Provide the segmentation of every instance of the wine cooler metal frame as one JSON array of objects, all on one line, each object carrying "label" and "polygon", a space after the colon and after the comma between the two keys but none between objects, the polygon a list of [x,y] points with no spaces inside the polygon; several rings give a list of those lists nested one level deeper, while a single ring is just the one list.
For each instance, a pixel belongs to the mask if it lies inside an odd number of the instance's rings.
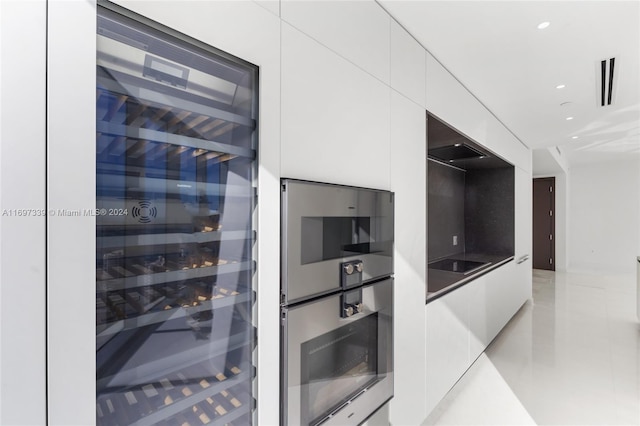
[{"label": "wine cooler metal frame", "polygon": [[[201,150],[200,155],[212,155],[211,161],[224,162],[241,156],[250,161],[251,185],[234,188],[230,196],[246,199],[250,211],[251,230],[232,230],[210,229],[205,232],[152,234],[98,236],[100,249],[175,244],[198,244],[228,241],[246,241],[250,246],[250,259],[216,259],[184,269],[133,273],[121,265],[121,277],[96,275],[96,301],[108,305],[107,292],[124,291],[123,305],[134,305],[128,293],[161,284],[229,274],[247,274],[250,287],[245,293],[221,288],[207,300],[200,300],[196,306],[179,306],[158,310],[155,306],[163,303],[167,296],[157,291],[155,300],[128,307],[137,312],[130,317],[113,319],[101,324],[96,323],[96,345],[99,349],[122,331],[148,326],[207,310],[231,309],[237,305],[249,305],[249,326],[240,331],[230,329],[227,338],[220,340],[221,353],[212,353],[206,344],[190,349],[188,355],[182,352],[160,356],[152,362],[118,372],[119,381],[130,378],[140,384],[122,388],[122,398],[136,400],[135,393],[144,396],[144,383],[160,383],[175,371],[167,373],[166,368],[180,362],[187,370],[213,357],[221,356],[248,345],[252,362],[233,367],[214,383],[200,384],[196,391],[127,423],[141,426],[163,422],[169,417],[189,410],[205,424],[225,424],[247,416],[255,423],[255,405],[256,383],[255,376],[257,332],[255,321],[257,239],[257,179],[259,70],[256,66],[107,1],[98,1],[100,13],[116,14],[188,44],[194,49],[253,70],[252,119],[211,106],[199,104],[167,94],[160,95],[132,84],[117,84],[98,75],[97,82],[102,87],[97,91],[96,104],[101,96],[118,96],[113,110],[108,110],[102,120],[107,119],[129,102],[137,104],[121,125],[113,125],[97,119],[96,163],[117,172],[117,165],[99,164],[99,156],[132,156],[174,150],[170,155],[180,156],[183,148]],[[148,188],[158,188],[159,192],[168,192],[168,186],[192,185],[210,195],[222,195],[227,187],[223,184],[144,176],[142,166],[140,176],[126,176],[124,185]],[[156,116],[173,116],[172,122],[183,123],[182,135],[139,127],[145,111]],[[230,145],[214,140],[239,126],[252,127],[251,148]],[[105,375],[96,378],[98,389],[108,384],[115,376],[108,373],[108,366],[98,364],[97,369]],[[234,394],[230,389],[248,381],[251,394]],[[211,141],[190,136],[188,131],[197,128],[201,129]],[[96,394],[97,413],[110,408],[102,405]],[[199,383],[190,383],[194,390]]]}]

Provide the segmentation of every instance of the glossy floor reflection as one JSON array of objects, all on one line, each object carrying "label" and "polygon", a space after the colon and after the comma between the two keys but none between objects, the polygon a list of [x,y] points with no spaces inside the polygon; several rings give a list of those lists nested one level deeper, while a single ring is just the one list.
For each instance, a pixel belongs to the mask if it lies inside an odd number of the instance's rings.
[{"label": "glossy floor reflection", "polygon": [[640,425],[640,324],[636,315],[636,275],[598,276],[533,270],[533,301],[527,302],[429,417],[425,423],[430,425],[459,424],[496,424],[611,425]]}]

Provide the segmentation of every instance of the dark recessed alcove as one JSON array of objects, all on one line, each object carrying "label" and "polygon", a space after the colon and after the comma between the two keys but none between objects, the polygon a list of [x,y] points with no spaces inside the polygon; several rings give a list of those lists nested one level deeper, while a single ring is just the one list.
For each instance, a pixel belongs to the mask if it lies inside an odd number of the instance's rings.
[{"label": "dark recessed alcove", "polygon": [[[514,204],[514,187],[515,171],[514,166],[476,142],[470,139],[429,113],[427,119],[428,155],[429,159],[427,163],[428,187],[428,262],[433,263],[445,259],[489,259],[493,262],[513,256],[515,243]],[[442,283],[435,282],[427,287],[429,293],[441,290]]]}]

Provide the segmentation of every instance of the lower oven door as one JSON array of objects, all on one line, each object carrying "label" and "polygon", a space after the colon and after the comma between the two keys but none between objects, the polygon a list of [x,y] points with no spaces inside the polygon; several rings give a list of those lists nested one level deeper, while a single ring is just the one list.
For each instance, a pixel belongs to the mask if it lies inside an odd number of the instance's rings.
[{"label": "lower oven door", "polygon": [[393,279],[388,279],[362,288],[363,311],[346,318],[341,317],[342,304],[341,293],[290,308],[283,308],[282,358],[283,366],[281,425],[358,425],[393,396]]}]

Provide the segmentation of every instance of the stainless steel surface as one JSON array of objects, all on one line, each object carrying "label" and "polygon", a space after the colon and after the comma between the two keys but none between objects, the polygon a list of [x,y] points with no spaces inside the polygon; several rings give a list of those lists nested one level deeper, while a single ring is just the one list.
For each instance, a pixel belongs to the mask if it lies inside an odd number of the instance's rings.
[{"label": "stainless steel surface", "polygon": [[[335,272],[340,270],[340,263],[356,260],[362,260],[362,283],[393,274],[393,196],[390,192],[286,179],[282,179],[282,268],[281,287],[283,295],[282,303],[291,304],[315,296],[326,294],[340,289],[339,277]],[[312,250],[323,250],[322,231],[322,218],[364,218],[369,221],[371,245],[388,244],[390,249],[379,252],[359,253],[343,257],[326,260],[303,262],[303,244],[313,245]],[[312,224],[303,231],[303,219]]]},{"label": "stainless steel surface", "polygon": [[360,263],[357,263],[355,267],[357,272],[363,272],[364,266],[362,262],[358,262]]},{"label": "stainless steel surface", "polygon": [[347,264],[344,266],[344,270],[347,275],[351,275],[354,271],[354,267],[353,264]]},{"label": "stainless steel surface", "polygon": [[[343,403],[324,420],[323,425],[358,425],[393,395],[393,282],[392,278],[362,287],[362,313],[345,318],[340,317],[338,308],[341,304],[340,293],[294,307],[283,307],[283,334],[282,367],[284,376],[283,397],[284,407],[281,422],[286,425],[305,424],[318,419],[303,419],[302,398],[304,384],[302,382],[302,344],[324,334],[377,313],[378,317],[378,378],[372,383],[362,383],[363,387],[351,400]],[[349,385],[355,385],[359,377],[355,376]]]}]

